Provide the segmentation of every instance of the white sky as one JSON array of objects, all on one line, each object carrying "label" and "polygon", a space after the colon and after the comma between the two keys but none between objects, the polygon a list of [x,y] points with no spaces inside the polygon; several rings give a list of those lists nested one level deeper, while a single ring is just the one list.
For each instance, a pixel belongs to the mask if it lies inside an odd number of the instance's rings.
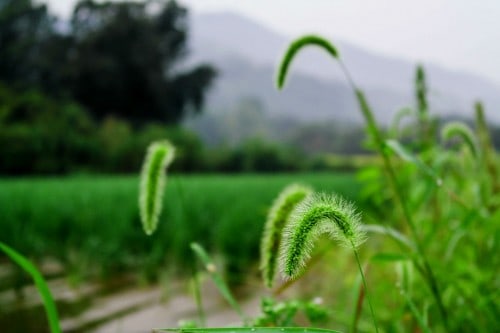
[{"label": "white sky", "polygon": [[[330,37],[342,39],[373,51],[413,61],[432,62],[451,69],[462,70],[478,74],[493,80],[500,85],[500,0],[178,0],[190,9],[192,14],[216,11],[233,11],[257,20],[276,31],[292,37],[307,32],[318,32]],[[75,0],[39,0],[48,3],[51,11],[63,16],[68,17]]]}]

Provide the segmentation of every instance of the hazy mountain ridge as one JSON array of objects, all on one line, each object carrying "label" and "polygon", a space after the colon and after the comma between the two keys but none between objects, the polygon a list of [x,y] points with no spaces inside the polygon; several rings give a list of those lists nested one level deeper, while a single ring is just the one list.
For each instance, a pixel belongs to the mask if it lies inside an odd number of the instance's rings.
[{"label": "hazy mountain ridge", "polygon": [[[283,36],[248,18],[232,13],[214,13],[194,16],[191,23],[190,43],[191,61],[209,61],[219,68],[220,75],[209,99],[209,109],[226,108],[241,97],[254,96],[261,99],[271,114],[287,114],[302,120],[316,121],[328,118],[332,118],[344,121],[361,121],[353,97],[337,64],[319,49],[307,49],[294,61],[292,74],[286,89],[282,92],[275,91],[273,81],[277,63],[287,45],[292,38]],[[413,104],[413,79],[415,64],[402,60],[388,57],[368,51],[343,41],[335,41],[344,60],[358,84],[366,91],[378,116],[386,123],[400,107]],[[500,88],[486,79],[472,74],[451,71],[432,64],[424,64],[427,71],[430,92],[431,106],[436,113],[472,116],[472,102],[479,98],[485,102],[488,117],[496,122],[500,122],[500,114],[496,115],[493,110],[500,102]]]}]

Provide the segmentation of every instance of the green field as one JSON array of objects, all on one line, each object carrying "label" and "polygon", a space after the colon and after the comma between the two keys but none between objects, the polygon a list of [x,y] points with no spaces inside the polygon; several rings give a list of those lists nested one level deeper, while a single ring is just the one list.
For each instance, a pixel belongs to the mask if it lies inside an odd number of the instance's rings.
[{"label": "green field", "polygon": [[89,176],[60,178],[0,179],[0,239],[35,260],[54,258],[62,263],[69,274],[105,276],[137,268],[146,278],[154,278],[159,268],[170,268],[175,271],[188,268],[191,256],[188,243],[198,241],[213,253],[226,254],[226,268],[237,276],[251,263],[255,263],[259,255],[258,246],[263,223],[270,204],[283,187],[292,182],[299,182],[313,186],[317,190],[334,191],[354,199],[359,189],[353,174],[332,174],[228,175],[174,175],[168,178],[164,202],[164,207],[157,232],[151,237],[145,236],[140,223],[137,204],[138,188],[138,177]]}]

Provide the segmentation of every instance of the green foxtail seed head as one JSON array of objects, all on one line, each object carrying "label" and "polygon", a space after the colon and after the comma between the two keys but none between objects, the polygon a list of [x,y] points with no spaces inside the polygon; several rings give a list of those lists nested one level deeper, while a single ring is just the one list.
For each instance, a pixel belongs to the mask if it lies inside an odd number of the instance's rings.
[{"label": "green foxtail seed head", "polygon": [[460,122],[450,122],[445,125],[441,131],[441,135],[444,140],[449,140],[455,136],[460,137],[467,145],[475,157],[478,157],[479,150],[477,141],[475,136],[471,129],[465,124]]},{"label": "green foxtail seed head", "polygon": [[278,89],[283,88],[290,65],[295,56],[301,48],[311,45],[315,45],[322,48],[335,58],[338,58],[339,56],[337,49],[329,42],[325,39],[321,37],[314,35],[306,35],[297,39],[290,44],[284,56],[281,61],[278,72],[277,79],[277,85]]},{"label": "green foxtail seed head", "polygon": [[405,117],[412,116],[416,113],[415,112],[412,108],[408,107],[405,107],[397,111],[393,118],[393,120],[390,126],[390,131],[391,137],[397,138],[398,134],[399,128],[402,121]]},{"label": "green foxtail seed head", "polygon": [[495,150],[493,146],[492,141],[485,116],[483,106],[481,102],[478,100],[475,104],[475,115],[476,129],[481,149],[485,154],[489,154]]},{"label": "green foxtail seed head", "polygon": [[142,167],[140,183],[139,204],[140,215],[144,230],[147,235],[151,235],[155,230],[157,226],[162,206],[162,202],[166,178],[165,169],[172,161],[174,157],[175,149],[173,145],[168,141],[164,140],[151,143],[148,147],[146,156]]},{"label": "green foxtail seed head", "polygon": [[325,233],[329,234],[332,238],[339,241],[345,246],[355,249],[366,240],[364,231],[360,228],[360,216],[355,210],[353,205],[336,195],[330,195],[322,193],[310,196],[296,207],[292,213],[289,221],[285,228],[281,247],[280,258],[281,270],[286,277],[294,278],[300,274],[310,256],[315,241],[321,234]]},{"label": "green foxtail seed head", "polygon": [[425,72],[422,65],[418,65],[417,68],[415,78],[415,85],[416,97],[418,109],[421,115],[426,114],[428,109],[427,96],[427,87],[425,75]]},{"label": "green foxtail seed head", "polygon": [[302,185],[293,184],[286,187],[275,200],[268,214],[261,243],[261,269],[264,282],[268,287],[272,287],[277,269],[278,254],[283,231],[291,213],[295,207],[309,195],[313,192],[310,188]]}]

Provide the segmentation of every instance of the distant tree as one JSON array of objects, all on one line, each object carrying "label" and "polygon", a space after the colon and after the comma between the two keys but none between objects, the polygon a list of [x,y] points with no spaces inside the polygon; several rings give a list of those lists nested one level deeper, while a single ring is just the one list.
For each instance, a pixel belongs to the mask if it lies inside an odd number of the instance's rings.
[{"label": "distant tree", "polygon": [[0,80],[21,87],[34,87],[52,96],[73,98],[88,109],[94,118],[101,119],[111,115],[131,121],[135,124],[142,124],[151,121],[161,121],[167,123],[178,123],[189,109],[196,113],[201,109],[207,89],[215,78],[216,72],[210,65],[204,65],[187,69],[177,65],[187,54],[186,44],[188,31],[187,10],[174,1],[164,2],[154,1],[140,2],[113,2],[97,3],[91,0],[80,1],[75,7],[70,22],[58,21],[49,15],[45,6],[36,4],[31,0],[0,0]]},{"label": "distant tree", "polygon": [[[74,41],[73,52],[68,64],[71,86],[75,98],[82,103],[98,118],[111,114],[131,120],[137,123],[153,120],[158,120],[170,123],[178,123],[189,107],[196,111],[200,110],[204,100],[205,93],[215,76],[215,71],[211,66],[205,65],[182,71],[175,65],[186,55],[187,25],[187,10],[173,1],[168,2],[158,8],[153,7],[160,2],[137,3],[133,2],[115,2],[97,3],[91,0],[78,2],[74,10],[71,21]],[[151,14],[153,8],[157,11]]]},{"label": "distant tree", "polygon": [[40,59],[44,44],[53,34],[52,24],[54,19],[49,16],[45,5],[35,4],[30,0],[0,0],[0,80],[1,80],[20,87],[31,87],[39,85],[42,74],[40,68]]}]

